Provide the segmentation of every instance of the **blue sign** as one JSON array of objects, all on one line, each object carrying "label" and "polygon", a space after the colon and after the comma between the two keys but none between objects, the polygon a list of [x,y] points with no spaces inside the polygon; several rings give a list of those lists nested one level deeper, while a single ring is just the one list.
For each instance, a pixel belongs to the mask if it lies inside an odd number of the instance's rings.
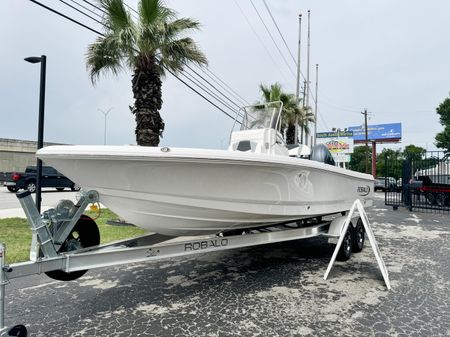
[{"label": "blue sign", "polygon": [[[391,139],[400,140],[401,138],[401,123],[394,123],[390,124],[368,125],[368,141],[374,141],[393,140]],[[353,137],[354,141],[365,141],[365,131],[364,126],[355,126],[347,128],[349,131],[353,131]]]}]

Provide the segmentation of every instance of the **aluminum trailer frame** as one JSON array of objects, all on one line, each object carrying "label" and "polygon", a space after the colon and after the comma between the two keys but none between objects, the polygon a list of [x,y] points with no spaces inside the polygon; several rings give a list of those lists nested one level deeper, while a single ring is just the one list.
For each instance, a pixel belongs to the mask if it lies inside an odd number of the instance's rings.
[{"label": "aluminum trailer frame", "polygon": [[[79,200],[76,205],[66,200],[61,201],[55,208],[47,211],[40,215],[37,211],[30,193],[26,192],[17,195],[24,210],[33,232],[32,244],[30,251],[30,261],[5,266],[6,247],[0,242],[0,337],[11,336],[27,336],[26,328],[22,324],[7,328],[4,323],[5,286],[13,279],[56,270],[62,270],[68,273],[82,270],[158,260],[167,258],[240,248],[314,237],[321,235],[328,237],[337,245],[327,271],[328,275],[348,227],[356,224],[354,213],[356,209],[354,205],[348,215],[304,227],[287,224],[274,225],[261,228],[247,230],[244,235],[222,235],[186,238],[180,242],[180,238],[157,234],[150,234],[135,238],[63,253],[57,251],[67,237],[89,203],[98,202],[99,198],[97,191],[82,191],[79,195]],[[365,211],[360,202],[358,209],[360,214]]]}]

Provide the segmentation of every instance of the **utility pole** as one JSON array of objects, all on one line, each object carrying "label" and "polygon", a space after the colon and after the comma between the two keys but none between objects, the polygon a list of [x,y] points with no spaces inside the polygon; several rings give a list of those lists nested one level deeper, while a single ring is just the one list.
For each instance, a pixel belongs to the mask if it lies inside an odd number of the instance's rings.
[{"label": "utility pole", "polygon": [[368,173],[368,113],[366,108],[364,111],[365,112],[360,112],[364,115],[365,121],[364,123],[365,127],[365,173]]},{"label": "utility pole", "polygon": [[[297,67],[297,71],[296,92],[296,102],[297,106],[299,105],[299,101],[300,83],[300,77],[301,71],[300,73],[301,45],[301,22],[302,14],[299,14],[299,27],[298,44],[298,48]],[[295,126],[295,142],[293,143],[297,144],[298,142],[298,116],[296,117]]]}]

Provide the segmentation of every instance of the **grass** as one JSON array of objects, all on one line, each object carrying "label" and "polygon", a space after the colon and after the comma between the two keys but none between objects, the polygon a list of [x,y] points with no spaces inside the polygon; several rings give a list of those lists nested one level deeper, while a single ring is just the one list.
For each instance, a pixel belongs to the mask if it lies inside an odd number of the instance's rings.
[{"label": "grass", "polygon": [[[0,242],[5,243],[7,249],[6,254],[6,262],[10,264],[29,260],[29,252],[31,240],[31,232],[27,220],[23,218],[6,218],[4,219],[0,219]],[[107,243],[113,241],[124,239],[141,235],[145,233],[143,229],[131,226],[113,226],[106,223],[109,220],[118,218],[119,217],[108,209],[102,209],[99,217],[97,212],[88,211],[84,213],[94,219],[98,226],[100,231],[101,243]]]}]

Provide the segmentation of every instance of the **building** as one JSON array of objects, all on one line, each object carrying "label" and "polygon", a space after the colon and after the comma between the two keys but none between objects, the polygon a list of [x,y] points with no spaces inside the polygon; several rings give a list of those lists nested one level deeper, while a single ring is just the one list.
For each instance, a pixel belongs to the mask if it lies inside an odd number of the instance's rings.
[{"label": "building", "polygon": [[[30,165],[36,165],[36,159],[35,155],[37,147],[37,141],[31,141],[11,139],[0,138],[0,171],[24,171],[26,167]],[[55,145],[55,143],[44,143],[44,146]]]}]

